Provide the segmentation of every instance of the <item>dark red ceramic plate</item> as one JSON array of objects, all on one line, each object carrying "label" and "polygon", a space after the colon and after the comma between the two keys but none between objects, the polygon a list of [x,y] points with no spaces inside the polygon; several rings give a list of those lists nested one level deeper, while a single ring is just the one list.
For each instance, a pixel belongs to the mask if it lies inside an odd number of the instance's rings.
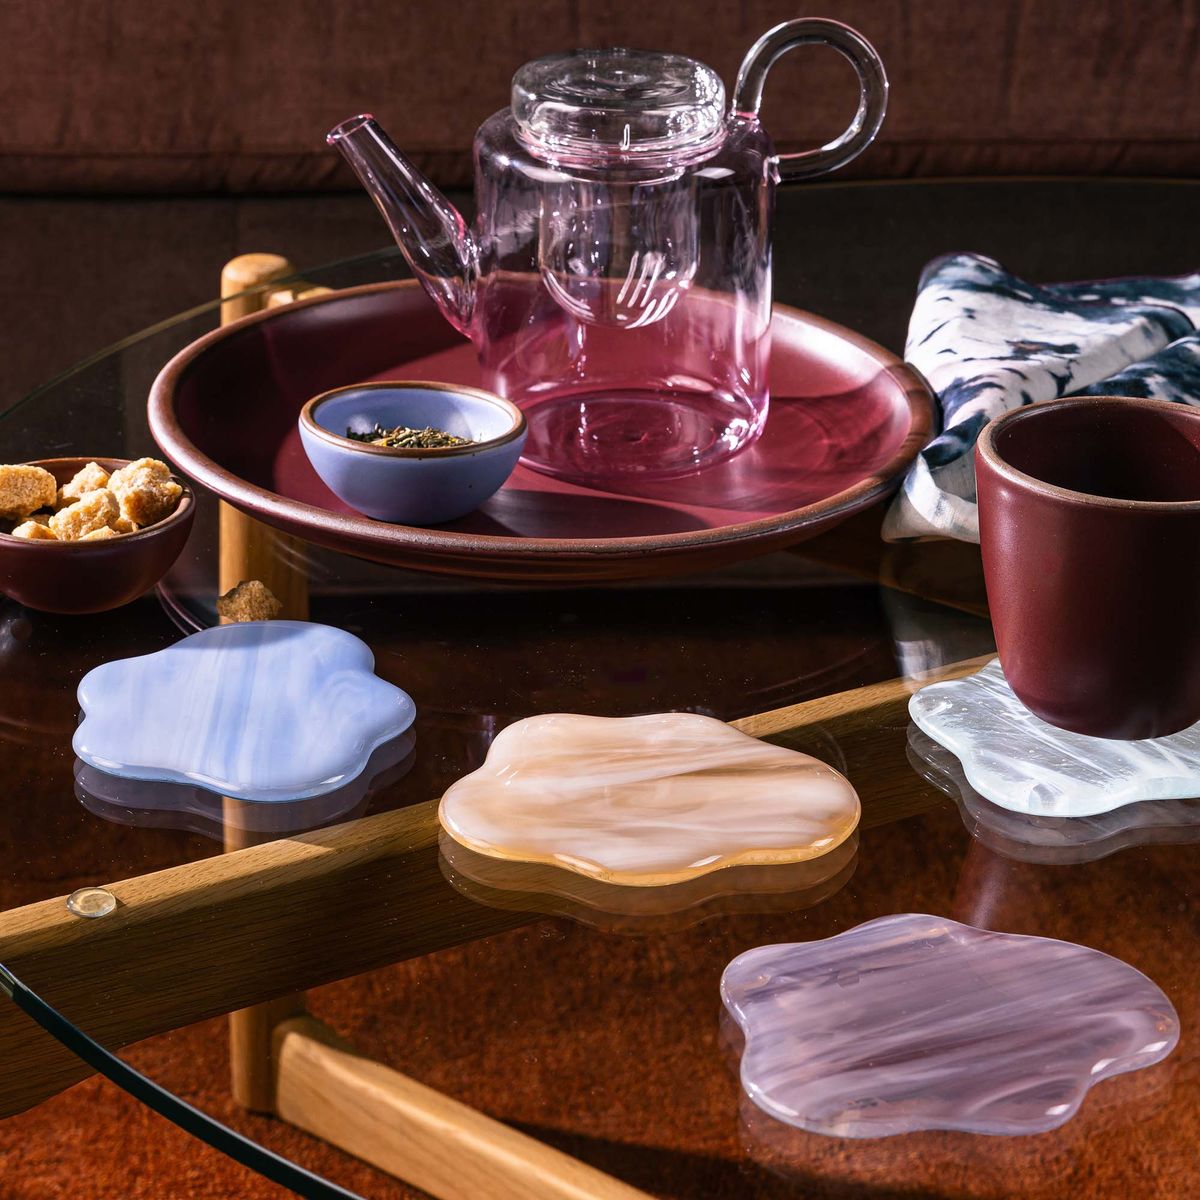
[{"label": "dark red ceramic plate", "polygon": [[177,467],[246,512],[317,545],[404,567],[495,578],[565,580],[633,578],[705,568],[802,542],[891,491],[931,433],[932,397],[920,377],[890,353],[840,326],[795,309],[778,306],[774,316],[770,416],[758,442],[729,461],[695,476],[601,492],[546,477],[520,466],[496,495],[475,513],[442,527],[416,528],[376,522],[349,509],[324,486],[308,463],[297,433],[297,413],[311,395],[366,380],[429,379],[478,384],[473,349],[442,320],[416,283],[391,283],[355,288],[259,313],[207,335],[177,355],[161,372],[150,394],[149,415],[153,435]]}]

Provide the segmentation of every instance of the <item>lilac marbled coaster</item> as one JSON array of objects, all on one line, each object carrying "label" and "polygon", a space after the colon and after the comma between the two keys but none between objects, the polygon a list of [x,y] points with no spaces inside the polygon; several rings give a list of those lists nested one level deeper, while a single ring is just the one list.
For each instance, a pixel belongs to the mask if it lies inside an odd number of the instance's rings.
[{"label": "lilac marbled coaster", "polygon": [[750,1099],[773,1117],[808,1131],[847,1137],[884,1136],[925,1129],[946,1129],[993,1134],[1032,1134],[1056,1128],[1073,1116],[1091,1085],[1111,1075],[1154,1065],[1170,1053],[1179,1039],[1179,1019],[1163,991],[1133,967],[1096,950],[1059,940],[984,931],[933,915],[904,914],[877,919],[825,940],[758,947],[732,960],[721,978],[722,999],[745,1037],[740,1080]]}]

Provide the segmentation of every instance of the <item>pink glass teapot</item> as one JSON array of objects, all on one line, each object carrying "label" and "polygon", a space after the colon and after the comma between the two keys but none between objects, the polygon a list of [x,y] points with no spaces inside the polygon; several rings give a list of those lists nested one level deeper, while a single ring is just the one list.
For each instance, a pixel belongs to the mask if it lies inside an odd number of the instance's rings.
[{"label": "pink glass teapot", "polygon": [[[743,61],[728,114],[721,80],[709,67],[683,56],[621,49],[574,51],[529,62],[514,75],[511,106],[487,119],[475,137],[477,219],[470,228],[454,206],[402,155],[371,116],[352,117],[328,134],[374,198],[412,269],[448,320],[471,339],[478,353],[484,385],[522,407],[530,429],[523,460],[541,472],[594,484],[689,473],[729,457],[757,437],[767,417],[773,196],[775,184],[820,175],[848,163],[872,141],[884,117],[888,87],[881,60],[862,36],[838,22],[812,18],[788,21],[762,36]],[[833,46],[849,59],[859,76],[860,98],[855,118],[842,135],[822,148],[778,155],[757,117],[767,72],[785,50],[811,43]]]}]

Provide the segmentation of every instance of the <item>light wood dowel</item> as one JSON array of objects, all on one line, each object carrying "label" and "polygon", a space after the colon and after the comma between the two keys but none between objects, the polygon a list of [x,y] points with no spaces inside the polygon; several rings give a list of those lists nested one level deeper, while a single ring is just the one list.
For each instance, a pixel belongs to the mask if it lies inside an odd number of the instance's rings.
[{"label": "light wood dowel", "polygon": [[267,300],[266,307],[270,308],[283,307],[298,300],[312,298],[330,293],[333,289],[324,286],[314,285],[304,282],[299,282],[294,285],[271,291]]},{"label": "light wood dowel", "polygon": [[[536,919],[531,915],[484,908],[446,886],[438,864],[436,802],[429,802],[108,885],[120,901],[116,912],[98,921],[81,921],[67,913],[64,896],[0,914],[0,957],[15,975],[111,1048],[216,1015],[509,929]],[[814,730],[836,741],[850,764],[851,778],[863,801],[863,826],[869,828],[922,811],[939,802],[936,791],[907,766],[904,748],[908,697],[920,681],[897,679],[743,719],[735,727],[780,744],[799,743]],[[0,1116],[20,1111],[87,1076],[88,1068],[34,1026],[12,1005],[0,1004]],[[927,679],[959,677],[981,666],[982,659],[945,668]]]},{"label": "light wood dowel", "polygon": [[296,267],[283,256],[267,253],[251,253],[239,256],[227,262],[222,271],[220,295],[222,299],[220,323],[224,325],[265,307],[268,301],[267,284],[296,274]]},{"label": "light wood dowel", "polygon": [[[222,594],[243,581],[258,580],[265,584],[283,605],[282,616],[289,619],[307,620],[309,609],[308,586],[304,542],[263,524],[222,501],[219,505],[219,590]],[[223,325],[266,307],[274,296],[269,286],[273,280],[295,275],[296,269],[290,261],[280,255],[259,253],[239,256],[226,264],[221,274],[221,321]]]},{"label": "light wood dowel", "polygon": [[[255,520],[222,500],[219,504],[218,593],[223,594],[243,581],[260,580],[281,601],[281,618],[306,620],[309,612],[308,582],[302,542]],[[229,1016],[231,1090],[235,1100],[250,1111],[271,1112],[274,1102],[273,1028],[282,1020],[304,1011],[303,997],[299,993],[233,1012]],[[221,325],[269,306],[277,293],[294,299],[294,288],[270,290],[271,281],[296,275],[294,265],[281,255],[245,254],[226,263],[221,275]],[[240,850],[265,840],[246,833],[236,814],[243,802],[226,798],[225,850]]]},{"label": "light wood dowel", "polygon": [[[236,1102],[250,1111],[268,1114],[274,1112],[275,1094],[274,1028],[283,1020],[297,1016],[305,1011],[304,994],[297,993],[231,1012],[228,1019],[231,1094]],[[223,800],[225,850],[232,853],[273,839],[271,835],[252,832],[245,827],[241,812],[249,803],[226,796]]]},{"label": "light wood dowel", "polygon": [[276,1110],[276,1092],[275,1031],[283,1021],[296,1017],[304,1012],[305,1003],[303,993],[298,993],[230,1013],[229,1021],[230,1086],[234,1100],[249,1111],[272,1115]]},{"label": "light wood dowel", "polygon": [[282,1119],[443,1200],[636,1200],[649,1200],[647,1194],[383,1065],[358,1055],[315,1019],[304,1017],[284,1023],[277,1031],[277,1112]]},{"label": "light wood dowel", "polygon": [[281,615],[289,619],[306,620],[310,611],[305,542],[265,525],[223,501],[219,501],[219,593],[223,594],[241,582],[259,579],[282,603]]}]

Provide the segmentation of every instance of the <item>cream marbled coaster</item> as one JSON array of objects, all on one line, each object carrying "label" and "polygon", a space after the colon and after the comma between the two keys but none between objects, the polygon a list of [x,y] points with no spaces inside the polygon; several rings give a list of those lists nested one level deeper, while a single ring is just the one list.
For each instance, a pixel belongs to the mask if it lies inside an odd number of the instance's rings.
[{"label": "cream marbled coaster", "polygon": [[500,732],[481,767],[448,788],[438,811],[443,828],[459,843],[492,857],[554,864],[594,878],[631,885],[664,885],[739,864],[796,862],[821,856],[842,843],[857,826],[860,810],[857,794],[845,778],[815,758],[752,738],[715,719],[687,712],[620,718],[557,714],[526,718]]}]

